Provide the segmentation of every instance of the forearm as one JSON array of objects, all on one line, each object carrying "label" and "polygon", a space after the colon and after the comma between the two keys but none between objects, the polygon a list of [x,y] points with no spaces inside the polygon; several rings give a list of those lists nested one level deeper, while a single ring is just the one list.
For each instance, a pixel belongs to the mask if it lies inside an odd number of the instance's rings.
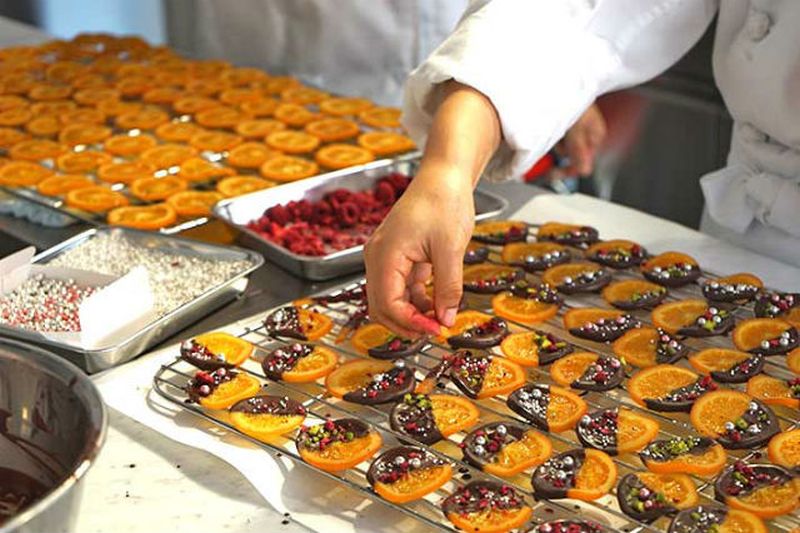
[{"label": "forearm", "polygon": [[425,176],[445,175],[467,182],[458,184],[474,187],[487,164],[501,142],[501,129],[497,112],[487,97],[474,89],[454,81],[449,81],[442,87],[443,95],[430,129],[422,163],[421,174]]}]

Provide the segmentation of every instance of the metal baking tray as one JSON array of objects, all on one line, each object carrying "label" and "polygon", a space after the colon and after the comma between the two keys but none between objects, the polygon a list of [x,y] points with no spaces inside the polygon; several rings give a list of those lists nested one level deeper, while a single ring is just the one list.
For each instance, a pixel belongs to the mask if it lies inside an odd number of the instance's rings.
[{"label": "metal baking tray", "polygon": [[250,262],[250,266],[219,285],[208,290],[191,301],[158,318],[134,335],[98,349],[85,350],[49,339],[36,332],[0,325],[0,336],[13,337],[45,346],[91,373],[102,371],[131,360],[151,347],[240,295],[247,287],[249,274],[265,263],[261,255],[250,250],[228,246],[224,247],[157,233],[114,227],[101,227],[87,230],[33,257],[34,264],[46,264],[65,252],[82,244],[101,234],[122,234],[128,239],[146,248],[154,248],[176,254],[200,257],[207,259],[241,260]]},{"label": "metal baking tray", "polygon": [[[304,278],[317,281],[329,279],[363,270],[363,245],[322,256],[307,256],[295,254],[283,247],[269,241],[247,227],[249,222],[260,217],[266,209],[279,204],[305,199],[312,201],[318,200],[331,191],[342,188],[359,191],[370,187],[385,175],[396,171],[413,177],[419,164],[419,155],[414,154],[392,160],[377,161],[366,165],[342,170],[221,201],[214,207],[214,215],[242,232],[242,243],[261,252],[266,258],[293,273]],[[478,188],[474,193],[476,220],[482,220],[498,216],[508,205],[507,200]]]}]

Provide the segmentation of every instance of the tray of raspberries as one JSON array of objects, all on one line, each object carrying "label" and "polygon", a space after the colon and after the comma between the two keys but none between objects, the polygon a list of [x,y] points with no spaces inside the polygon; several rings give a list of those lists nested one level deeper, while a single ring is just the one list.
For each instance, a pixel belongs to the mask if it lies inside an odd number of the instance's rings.
[{"label": "tray of raspberries", "polygon": [[[215,215],[240,230],[246,243],[262,252],[266,258],[307,279],[324,280],[363,269],[363,245],[407,188],[418,165],[418,157],[389,161],[381,161],[357,170],[344,170],[256,192],[221,202],[215,207]],[[476,218],[480,220],[498,215],[506,206],[505,199],[478,189],[475,193]]]}]

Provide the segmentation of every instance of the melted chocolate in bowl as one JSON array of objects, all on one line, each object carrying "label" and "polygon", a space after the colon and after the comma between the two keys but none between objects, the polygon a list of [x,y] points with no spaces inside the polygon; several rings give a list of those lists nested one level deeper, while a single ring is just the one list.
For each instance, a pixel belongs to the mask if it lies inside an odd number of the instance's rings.
[{"label": "melted chocolate in bowl", "polygon": [[76,512],[83,485],[82,477],[100,449],[105,436],[106,414],[97,389],[78,368],[45,351],[23,343],[0,339],[0,532],[57,531],[72,531]]}]

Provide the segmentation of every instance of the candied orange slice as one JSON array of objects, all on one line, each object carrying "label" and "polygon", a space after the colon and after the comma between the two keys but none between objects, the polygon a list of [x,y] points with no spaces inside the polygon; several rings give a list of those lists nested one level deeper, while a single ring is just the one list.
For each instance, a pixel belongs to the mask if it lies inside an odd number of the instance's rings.
[{"label": "candied orange slice", "polygon": [[369,150],[348,144],[331,144],[321,148],[316,152],[315,159],[317,163],[324,167],[335,170],[368,163],[374,160],[374,156]]},{"label": "candied orange slice", "polygon": [[193,135],[189,142],[193,147],[203,151],[218,152],[223,152],[232,149],[242,143],[243,139],[241,136],[222,131],[204,131]]},{"label": "candied orange slice", "polygon": [[746,511],[762,518],[769,519],[792,513],[800,504],[800,478],[796,477],[781,484],[760,487],[746,495],[734,497],[729,496],[725,498],[725,503],[731,508]]},{"label": "candied orange slice", "polygon": [[400,119],[402,112],[400,109],[392,107],[373,107],[359,112],[359,120],[369,126],[379,128],[397,128],[401,127]]},{"label": "candied orange slice", "polygon": [[275,183],[253,176],[243,176],[235,175],[223,179],[218,182],[216,186],[216,190],[228,198],[239,196],[252,192],[268,188],[275,186]]},{"label": "candied orange slice", "polygon": [[61,123],[55,115],[45,115],[44,116],[36,117],[30,120],[25,126],[25,130],[31,134],[40,137],[51,137],[57,134],[63,127]]},{"label": "candied orange slice", "polygon": [[436,426],[440,433],[445,437],[452,435],[473,426],[479,419],[479,411],[475,405],[467,399],[460,396],[449,394],[434,394],[427,396],[431,403],[431,407]]},{"label": "candied orange slice", "polygon": [[232,406],[229,413],[231,424],[243,433],[258,440],[268,441],[279,435],[287,433],[293,430],[301,425],[305,418],[305,414],[269,414],[258,414],[245,412],[235,411],[236,407],[246,402],[251,401],[260,396],[256,396],[247,399],[241,400]]},{"label": "candied orange slice", "polygon": [[49,176],[53,175],[53,171],[36,163],[24,161],[11,161],[0,167],[0,184],[13,187],[23,187],[34,186]]},{"label": "candied orange slice", "polygon": [[219,94],[218,98],[223,104],[234,106],[247,102],[257,101],[264,98],[262,90],[244,87],[236,87],[234,88],[224,89]]},{"label": "candied orange slice", "polygon": [[222,72],[220,78],[221,81],[232,86],[240,86],[252,84],[258,82],[263,82],[269,79],[267,73],[254,67],[240,67],[230,68],[228,65]]},{"label": "candied orange slice", "polygon": [[144,93],[153,87],[154,80],[151,78],[144,75],[132,75],[128,76],[124,76],[119,78],[115,84],[116,89],[120,92],[123,97],[132,98],[140,97]]},{"label": "candied orange slice", "polygon": [[680,510],[686,509],[692,507],[698,503],[699,499],[696,487],[690,476],[678,473],[666,473],[662,474],[650,472],[639,472],[635,474],[647,488],[664,496],[669,505]]},{"label": "candied orange slice", "polygon": [[790,352],[787,356],[786,361],[789,369],[796,374],[800,374],[800,348],[796,348]]},{"label": "candied orange slice", "polygon": [[493,357],[485,373],[483,383],[480,390],[477,395],[478,399],[490,398],[496,396],[507,394],[523,385],[526,380],[526,372],[520,365],[508,359],[501,357]]},{"label": "candied orange slice", "polygon": [[299,450],[299,454],[304,461],[316,467],[329,472],[337,472],[352,468],[374,455],[382,446],[382,439],[377,432],[371,430],[364,436],[355,438],[345,442],[335,442],[329,445],[322,450],[316,450],[312,451],[302,446]]},{"label": "candied orange slice", "polygon": [[59,156],[56,160],[56,165],[62,172],[70,174],[87,173],[95,172],[99,166],[112,162],[112,158],[108,153],[87,150],[79,152],[68,152]]},{"label": "candied orange slice", "polygon": [[238,373],[233,379],[223,382],[213,390],[213,392],[207,396],[200,398],[199,402],[201,406],[212,410],[226,409],[238,402],[254,395],[260,390],[261,386],[260,382],[256,378],[244,373]]},{"label": "candied orange slice", "polygon": [[172,224],[177,220],[177,215],[174,209],[170,206],[166,204],[154,204],[143,206],[128,206],[118,207],[110,211],[107,218],[109,224],[113,225],[145,230],[155,230],[163,228]]},{"label": "candied orange slice", "polygon": [[270,94],[279,94],[289,88],[300,86],[300,82],[295,78],[288,76],[274,76],[266,80],[263,87],[266,92]]},{"label": "candied orange slice", "polygon": [[103,101],[108,100],[119,100],[121,96],[120,92],[116,89],[111,87],[99,87],[89,87],[78,90],[72,95],[73,100],[81,105],[94,106]]},{"label": "candied orange slice", "polygon": [[240,109],[244,112],[254,117],[263,117],[272,116],[280,103],[277,99],[262,97],[261,99],[252,101],[247,101],[240,104]]},{"label": "candied orange slice", "polygon": [[749,395],[753,397],[761,400],[765,403],[775,405],[781,405],[796,409],[800,408],[800,378],[796,378],[788,382],[787,381],[764,375],[756,375],[748,380],[746,390]]},{"label": "candied orange slice", "polygon": [[26,161],[40,161],[48,159],[54,159],[67,151],[67,147],[63,144],[48,140],[40,139],[31,139],[19,142],[9,149],[8,154],[11,159]]},{"label": "candied orange slice", "polygon": [[166,112],[158,108],[150,107],[145,107],[140,110],[123,113],[116,116],[115,123],[118,127],[124,130],[137,129],[149,130],[157,127],[162,124],[169,122],[170,117]]},{"label": "candied orange slice", "polygon": [[261,175],[265,178],[279,182],[288,182],[306,178],[319,174],[319,168],[316,163],[301,158],[289,156],[279,156],[267,160],[260,168]]},{"label": "candied orange slice", "polygon": [[710,306],[705,300],[693,299],[691,300],[683,300],[661,304],[652,311],[651,316],[654,325],[661,328],[670,333],[676,333],[683,328],[687,327],[695,323],[698,317],[706,313]]},{"label": "candied orange slice", "polygon": [[209,216],[213,207],[217,202],[223,199],[223,195],[214,191],[190,191],[188,190],[174,194],[167,198],[167,202],[175,211],[177,215],[185,217],[200,216]]},{"label": "candied orange slice", "polygon": [[37,185],[37,191],[42,194],[48,196],[61,196],[72,190],[93,186],[95,182],[83,175],[58,175],[48,177],[41,181]]},{"label": "candied orange slice", "polygon": [[175,87],[157,87],[145,91],[142,95],[142,101],[151,104],[162,104],[166,105],[172,103],[185,95],[184,91]]},{"label": "candied orange slice", "polygon": [[[525,266],[533,262],[534,259],[542,261],[542,265],[551,266],[548,261],[554,252],[559,256],[567,253],[567,248],[560,244],[548,242],[522,243],[518,241],[504,245],[501,254],[501,259],[505,263],[517,266]],[[545,254],[549,257],[544,258]]]},{"label": "candied orange slice", "polygon": [[282,155],[279,151],[271,149],[264,144],[259,142],[245,142],[231,149],[229,152],[226,160],[228,164],[240,168],[258,168],[268,159]]},{"label": "candied orange slice", "polygon": [[617,476],[617,467],[611,458],[604,452],[592,449],[586,449],[584,461],[574,480],[574,486],[567,490],[567,497],[587,501],[595,500],[609,493],[615,484]]},{"label": "candied orange slice", "polygon": [[0,127],[0,148],[6,149],[22,141],[29,139],[30,135],[15,128]]},{"label": "candied orange slice", "polygon": [[66,85],[36,84],[28,91],[27,96],[32,100],[42,101],[61,100],[67,98],[71,95],[73,90],[72,87]]},{"label": "candied orange slice", "polygon": [[503,220],[498,221],[487,221],[476,224],[473,233],[473,239],[482,242],[490,244],[504,244],[514,241],[524,241],[528,232],[528,227],[526,223],[517,221]]},{"label": "candied orange slice", "polygon": [[693,439],[699,442],[699,437],[693,437],[683,438],[678,437],[665,441],[655,441],[649,448],[663,446],[667,454],[670,459],[666,460],[648,460],[647,450],[640,456],[646,467],[652,472],[660,474],[669,474],[680,473],[701,476],[711,476],[717,474],[725,467],[727,460],[727,454],[720,444],[714,443],[702,450],[695,449],[693,444],[687,444],[687,440],[691,441]]},{"label": "candied orange slice", "polygon": [[617,424],[617,444],[616,449],[619,454],[630,453],[639,451],[656,438],[660,429],[659,423],[648,417],[631,410],[622,408],[618,411]]},{"label": "candied orange slice", "polygon": [[359,136],[357,141],[360,146],[367,149],[377,156],[386,156],[406,152],[416,148],[414,141],[407,136],[399,133],[379,131],[365,132]]},{"label": "candied orange slice", "polygon": [[764,285],[762,280],[757,276],[751,273],[737,273],[722,277],[708,280],[708,283],[715,282],[719,284],[730,285],[737,285],[742,284],[747,285],[751,285],[758,288],[763,288]]},{"label": "candied orange slice", "polygon": [[195,114],[195,120],[199,125],[209,128],[234,128],[242,121],[250,119],[251,117],[238,109],[231,107],[221,106],[219,107],[214,107],[200,111]]},{"label": "candied orange slice", "polygon": [[314,104],[319,103],[328,98],[329,98],[329,94],[323,91],[314,88],[302,86],[292,87],[286,89],[280,93],[282,100],[289,103],[303,105]]},{"label": "candied orange slice", "polygon": [[222,177],[231,176],[235,174],[235,170],[215,164],[201,157],[191,157],[180,164],[177,176],[182,179],[192,182],[202,182],[211,180]]},{"label": "candied orange slice", "polygon": [[99,143],[111,136],[112,132],[111,128],[94,124],[86,124],[82,123],[65,126],[59,133],[58,139],[62,143],[69,146],[86,145]]},{"label": "candied orange slice", "polygon": [[[68,206],[85,211],[92,212],[105,212],[115,208],[128,205],[129,201],[124,195],[105,186],[94,186],[77,189],[68,192],[65,199]],[[5,169],[0,169],[0,172]]]},{"label": "candied orange slice", "polygon": [[552,453],[553,447],[549,438],[535,430],[528,430],[523,433],[522,438],[504,446],[494,457],[492,462],[485,464],[482,469],[486,472],[501,477],[509,477],[520,473],[529,468],[540,464],[547,460]]},{"label": "candied orange slice", "polygon": [[106,115],[102,112],[96,109],[90,108],[77,108],[59,113],[58,117],[63,125],[90,124],[103,125],[106,121]]},{"label": "candied orange slice", "polygon": [[[482,292],[498,292],[523,277],[524,273],[519,269],[511,266],[488,264],[476,264],[465,267],[463,273],[463,283],[466,289],[472,288],[477,291]],[[486,290],[482,290],[485,286]]]},{"label": "candied orange slice", "polygon": [[140,160],[153,165],[158,169],[164,169],[179,165],[183,162],[197,155],[197,149],[183,144],[170,143],[168,144],[162,144],[148,149],[141,153]]},{"label": "candied orange slice", "polygon": [[319,107],[320,111],[329,115],[340,116],[356,115],[372,107],[372,102],[365,98],[347,97],[339,97],[335,98],[329,98],[320,102]]},{"label": "candied orange slice", "polygon": [[555,386],[549,387],[550,400],[548,405],[546,414],[548,430],[554,432],[562,432],[574,428],[580,418],[587,412],[588,408],[587,404],[577,395],[566,389]]},{"label": "candied orange slice", "polygon": [[569,310],[564,314],[563,321],[564,326],[566,330],[576,329],[588,323],[594,323],[600,320],[612,321],[624,315],[621,311],[599,308],[578,308]]},{"label": "candied orange slice", "polygon": [[[604,269],[595,263],[585,262],[575,262],[549,267],[541,276],[542,281],[552,287],[561,289],[563,286],[565,292],[569,290],[564,285],[572,280],[582,275],[589,273],[598,273],[597,280],[599,285],[601,277],[599,274]],[[609,282],[605,280],[605,285]]]},{"label": "candied orange slice", "polygon": [[643,275],[652,281],[668,286],[682,286],[694,281],[700,276],[700,267],[696,260],[690,256],[679,252],[665,252],[649,259],[642,264],[641,268]]},{"label": "candied orange slice", "polygon": [[695,370],[704,374],[711,374],[711,372],[725,371],[740,363],[750,359],[752,355],[738,350],[719,348],[708,348],[695,353],[688,358],[688,361]]},{"label": "candied orange slice", "polygon": [[18,107],[28,107],[28,100],[19,96],[13,95],[0,95],[0,111]]},{"label": "candied orange slice", "polygon": [[254,346],[247,341],[239,337],[223,332],[210,332],[195,337],[194,341],[198,344],[206,348],[215,355],[224,358],[226,362],[234,366],[239,366],[250,357],[254,350]]},{"label": "candied orange slice", "polygon": [[327,118],[308,123],[304,128],[306,132],[317,137],[324,142],[340,142],[357,136],[360,130],[357,124],[351,120],[339,118]]},{"label": "candied orange slice", "polygon": [[537,232],[537,240],[542,241],[552,241],[570,245],[578,245],[591,244],[597,241],[598,237],[596,229],[589,226],[577,224],[571,224],[556,222],[546,222],[540,226]]},{"label": "candied orange slice", "polygon": [[550,374],[554,382],[564,387],[568,387],[583,375],[589,366],[599,359],[599,355],[591,352],[584,351],[582,352],[576,352],[566,356],[554,362],[550,369]]},{"label": "candied orange slice", "polygon": [[447,517],[457,529],[470,533],[502,533],[516,529],[524,525],[530,518],[532,514],[532,509],[526,505],[518,508],[470,512],[465,514],[453,513],[448,513]]},{"label": "candied orange slice", "polygon": [[139,199],[146,202],[163,200],[176,193],[186,190],[188,186],[186,181],[174,176],[166,176],[162,178],[151,177],[139,178],[130,183],[130,193]]},{"label": "candied orange slice", "polygon": [[525,332],[513,333],[505,338],[501,344],[501,350],[506,357],[524,367],[532,366],[533,367],[548,363],[572,351],[572,347],[565,342],[547,333],[536,331],[527,331]]},{"label": "candied orange slice", "polygon": [[298,309],[299,320],[302,327],[302,332],[305,338],[310,341],[316,341],[328,334],[333,326],[333,322],[331,318],[320,313],[303,309]]},{"label": "candied orange slice", "polygon": [[198,95],[189,95],[173,101],[173,108],[177,113],[184,114],[190,114],[192,115],[204,111],[223,106],[218,100]]},{"label": "candied orange slice", "polygon": [[717,438],[725,432],[725,424],[737,420],[748,408],[752,398],[744,392],[722,389],[704,394],[694,403],[690,415],[691,423],[700,434],[711,438]]},{"label": "candied orange slice", "polygon": [[74,102],[66,100],[62,101],[37,102],[30,105],[30,111],[36,116],[52,115],[57,116],[65,112],[77,109],[78,105]]},{"label": "candied orange slice", "polygon": [[104,100],[97,103],[96,108],[108,116],[115,117],[125,114],[134,113],[138,113],[144,109],[144,105],[139,102],[126,101],[107,99],[109,100]]},{"label": "candied orange slice", "polygon": [[280,151],[291,154],[300,154],[312,152],[318,147],[320,143],[319,139],[304,132],[288,130],[274,132],[266,137],[265,141],[268,146]]},{"label": "candied orange slice", "polygon": [[657,353],[659,337],[659,333],[656,329],[644,327],[631,330],[627,332],[621,337],[612,343],[613,352],[619,357],[634,366],[641,368],[651,367],[657,365]]},{"label": "candied orange slice", "polygon": [[735,346],[741,351],[770,350],[771,346],[779,350],[780,346],[781,335],[794,327],[791,324],[783,320],[775,318],[755,318],[740,322],[733,331],[732,338]]},{"label": "candied orange slice", "polygon": [[663,397],[676,389],[688,386],[697,381],[699,376],[691,370],[673,365],[664,364],[645,368],[637,372],[628,380],[627,389],[632,399],[637,403],[645,407],[649,407],[646,400],[655,400]]},{"label": "candied orange slice", "polygon": [[156,136],[165,141],[170,142],[187,142],[194,135],[203,131],[204,129],[191,122],[168,122],[158,126],[154,132]]},{"label": "candied orange slice", "polygon": [[122,157],[128,157],[137,155],[147,150],[156,146],[157,142],[153,136],[145,134],[135,135],[120,134],[112,136],[105,140],[102,148],[108,153]]},{"label": "candied orange slice", "polygon": [[10,127],[23,125],[33,118],[33,114],[30,109],[22,107],[15,107],[0,111],[0,126],[5,126]]},{"label": "candied orange slice", "polygon": [[543,302],[535,299],[525,298],[515,296],[509,292],[504,292],[497,295],[492,298],[492,308],[495,314],[501,317],[517,322],[528,324],[534,324],[543,322],[555,316],[558,312],[560,304]]},{"label": "candied orange slice", "polygon": [[795,469],[800,467],[800,429],[796,429],[789,431],[785,431],[774,436],[770,441],[768,447],[768,454],[771,461],[776,464],[791,469]]},{"label": "candied orange slice", "polygon": [[358,328],[353,334],[350,339],[350,343],[357,351],[363,355],[367,354],[369,349],[381,346],[395,337],[394,333],[384,326],[376,323],[368,323]]},{"label": "candied orange slice", "polygon": [[294,383],[309,383],[326,376],[332,372],[336,367],[338,363],[338,357],[335,352],[327,348],[320,346],[315,346],[312,353],[300,359],[292,369],[282,373],[281,379],[287,382]]},{"label": "candied orange slice", "polygon": [[374,487],[376,493],[388,501],[400,504],[417,500],[438,489],[450,480],[452,476],[452,467],[448,463],[440,466],[431,466],[409,471],[396,481],[391,483],[375,482]]},{"label": "candied orange slice", "polygon": [[612,283],[602,290],[602,296],[605,301],[614,306],[623,309],[631,309],[641,307],[646,307],[660,303],[667,294],[667,289],[660,285],[650,282],[642,280],[625,280]]},{"label": "candied orange slice", "polygon": [[311,122],[321,119],[322,115],[313,112],[300,104],[285,103],[278,106],[273,113],[274,118],[291,127],[303,127]]},{"label": "candied orange slice", "polygon": [[440,336],[436,338],[437,342],[445,342],[447,338],[458,335],[473,327],[483,324],[491,320],[492,316],[482,312],[471,310],[466,310],[456,314],[453,325],[448,328],[443,328]]},{"label": "candied orange slice", "polygon": [[131,162],[111,163],[103,164],[98,168],[97,173],[98,177],[103,181],[110,183],[129,183],[137,179],[148,177],[152,177],[156,170],[155,165],[141,161],[129,161]]},{"label": "candied orange slice", "polygon": [[277,131],[282,131],[286,129],[286,125],[282,122],[272,119],[250,119],[239,122],[235,128],[236,133],[248,139],[259,139],[264,138],[270,134]]},{"label": "candied orange slice", "polygon": [[362,387],[366,385],[372,381],[372,376],[386,372],[393,368],[392,361],[370,360],[357,359],[345,363],[329,374],[327,375],[325,383],[326,388],[330,394],[338,398],[342,398],[346,394]]}]

